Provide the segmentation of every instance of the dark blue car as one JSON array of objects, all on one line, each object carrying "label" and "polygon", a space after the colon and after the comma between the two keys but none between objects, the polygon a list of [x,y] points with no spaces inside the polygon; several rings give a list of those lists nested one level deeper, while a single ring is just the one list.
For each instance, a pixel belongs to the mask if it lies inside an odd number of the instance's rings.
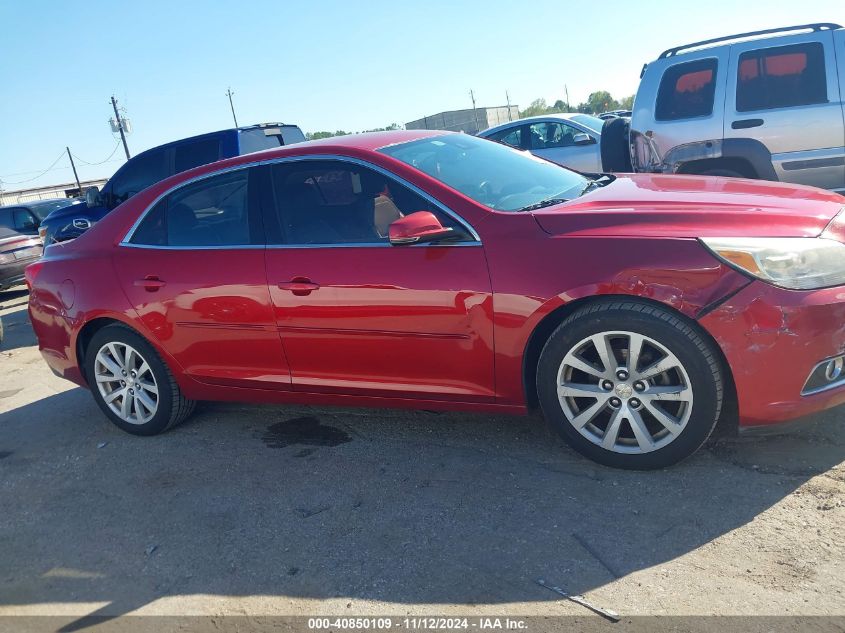
[{"label": "dark blue car", "polygon": [[159,146],[138,154],[125,163],[108,181],[100,192],[95,187],[86,191],[86,203],[55,211],[40,223],[39,232],[46,246],[78,237],[95,223],[124,201],[148,187],[174,174],[205,164],[226,158],[290,144],[306,140],[298,126],[270,123],[224,130],[184,139]]}]

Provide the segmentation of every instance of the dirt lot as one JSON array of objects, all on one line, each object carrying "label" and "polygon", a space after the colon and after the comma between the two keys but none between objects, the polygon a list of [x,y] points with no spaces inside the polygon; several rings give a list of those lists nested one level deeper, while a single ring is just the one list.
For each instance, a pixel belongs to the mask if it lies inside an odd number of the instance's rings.
[{"label": "dirt lot", "polygon": [[535,583],[540,578],[625,615],[845,614],[845,434],[842,411],[833,412],[785,436],[715,440],[684,464],[662,472],[633,473],[609,470],[582,459],[549,432],[540,418],[318,408],[204,404],[190,422],[163,436],[142,439],[122,433],[105,420],[86,391],[54,377],[40,358],[26,315],[26,292],[0,292],[7,339],[0,350],[0,614],[118,615],[123,614],[590,614]]}]

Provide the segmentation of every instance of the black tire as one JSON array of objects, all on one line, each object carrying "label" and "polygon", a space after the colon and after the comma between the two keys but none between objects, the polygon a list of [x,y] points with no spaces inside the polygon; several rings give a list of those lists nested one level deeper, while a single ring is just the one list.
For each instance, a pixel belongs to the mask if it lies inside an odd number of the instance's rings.
[{"label": "black tire", "polygon": [[633,171],[631,160],[629,144],[629,124],[627,120],[619,117],[605,120],[602,129],[600,140],[600,148],[602,168],[605,172],[629,173]]},{"label": "black tire", "polygon": [[[90,389],[99,407],[114,424],[123,430],[134,435],[147,436],[159,434],[179,424],[189,417],[195,407],[195,402],[183,396],[170,370],[153,347],[141,336],[123,325],[109,325],[96,332],[87,346],[84,358],[84,368]],[[130,346],[139,352],[148,364],[157,384],[158,394],[157,410],[149,421],[142,423],[131,423],[124,420],[113,412],[105,401],[97,386],[95,378],[95,363],[97,354],[102,347],[110,343],[119,343]]]},{"label": "black tire", "polygon": [[[594,461],[616,468],[646,470],[667,467],[693,454],[710,436],[719,418],[723,397],[723,381],[719,359],[711,344],[690,324],[668,310],[650,304],[633,301],[595,302],[577,310],[564,320],[550,337],[541,353],[537,370],[537,384],[539,400],[546,419],[574,449]],[[625,331],[643,335],[656,341],[677,358],[688,376],[693,396],[686,425],[668,444],[650,452],[627,454],[604,448],[586,437],[570,423],[558,394],[558,372],[567,354],[588,337],[605,332]],[[621,426],[620,441],[635,441],[624,439],[625,428]],[[627,420],[627,432],[633,436],[633,428]]]}]

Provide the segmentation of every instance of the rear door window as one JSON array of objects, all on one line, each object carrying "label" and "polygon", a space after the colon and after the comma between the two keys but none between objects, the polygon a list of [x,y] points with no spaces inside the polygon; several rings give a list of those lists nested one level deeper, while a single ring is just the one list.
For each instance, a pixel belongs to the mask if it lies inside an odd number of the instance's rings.
[{"label": "rear door window", "polygon": [[664,73],[659,86],[655,111],[656,120],[678,120],[712,115],[714,100],[718,59],[709,58],[690,62],[677,64],[668,68]]},{"label": "rear door window", "polygon": [[195,167],[217,161],[220,157],[220,146],[219,139],[207,139],[177,146],[174,150],[174,168],[176,174]]},{"label": "rear door window", "polygon": [[828,103],[823,45],[817,42],[809,43],[762,49],[743,53],[739,58],[737,78],[736,109],[741,112]]},{"label": "rear door window", "polygon": [[260,243],[264,240],[255,222],[250,221],[248,189],[248,168],[199,180],[178,189],[161,200],[144,218],[130,240],[132,244],[189,248],[194,247],[234,247]]}]

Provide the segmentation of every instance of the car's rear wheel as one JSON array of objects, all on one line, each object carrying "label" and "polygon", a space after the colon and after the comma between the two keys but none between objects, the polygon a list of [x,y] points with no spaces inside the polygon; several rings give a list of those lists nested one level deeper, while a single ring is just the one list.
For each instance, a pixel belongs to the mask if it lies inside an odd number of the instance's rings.
[{"label": "car's rear wheel", "polygon": [[96,332],[88,346],[85,358],[86,372],[91,390],[99,406],[112,422],[125,431],[138,435],[152,435],[163,432],[186,419],[194,409],[194,403],[183,396],[172,374],[155,350],[143,337],[123,326],[110,325]]},{"label": "car's rear wheel", "polygon": [[711,345],[689,324],[666,310],[645,303],[617,302],[590,305],[576,311],[562,322],[544,346],[538,366],[538,393],[545,416],[571,446],[589,458],[609,466],[633,469],[650,469],[668,466],[694,453],[710,435],[717,421],[721,407],[723,388],[719,362]]}]

